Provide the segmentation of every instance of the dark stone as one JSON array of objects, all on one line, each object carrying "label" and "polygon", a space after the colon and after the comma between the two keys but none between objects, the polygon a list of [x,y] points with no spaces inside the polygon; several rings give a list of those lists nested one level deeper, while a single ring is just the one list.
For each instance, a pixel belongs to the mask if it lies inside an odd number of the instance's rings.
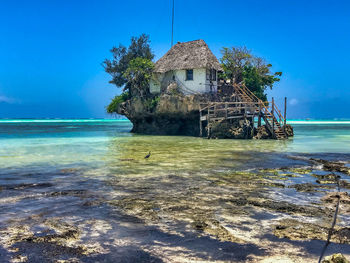
[{"label": "dark stone", "polygon": [[310,158],[311,161],[323,165],[323,170],[333,172],[339,172],[350,175],[350,168],[345,166],[345,163],[343,162],[329,161],[320,159]]},{"label": "dark stone", "polygon": [[132,121],[133,125],[131,132],[143,134],[164,135],[180,135],[195,136],[199,136],[199,126],[198,122],[199,118],[199,112],[193,112],[185,114],[154,114],[145,118],[142,116],[135,118],[129,119]]},{"label": "dark stone", "polygon": [[272,137],[271,133],[270,132],[265,125],[263,125],[259,127],[256,130],[256,136],[255,134],[254,139],[271,139]]},{"label": "dark stone", "polygon": [[295,188],[297,191],[302,192],[313,192],[317,191],[318,186],[311,183],[301,183],[303,184],[298,184],[290,185],[289,188]]},{"label": "dark stone", "polygon": [[231,120],[222,122],[214,123],[211,128],[210,134],[210,138],[227,139],[252,139],[254,133],[253,128],[250,121],[248,119],[244,119],[242,120]]},{"label": "dark stone", "polygon": [[285,133],[286,133],[288,137],[293,137],[294,135],[294,131],[292,126],[288,124],[287,123],[284,127]]},{"label": "dark stone", "polygon": [[142,134],[167,135],[178,135],[199,136],[199,104],[205,101],[205,97],[197,95],[185,96],[181,94],[172,94],[170,95],[165,93],[160,96],[158,102],[150,107],[150,101],[153,98],[133,98],[119,105],[117,113],[126,116],[133,124],[132,132]]}]

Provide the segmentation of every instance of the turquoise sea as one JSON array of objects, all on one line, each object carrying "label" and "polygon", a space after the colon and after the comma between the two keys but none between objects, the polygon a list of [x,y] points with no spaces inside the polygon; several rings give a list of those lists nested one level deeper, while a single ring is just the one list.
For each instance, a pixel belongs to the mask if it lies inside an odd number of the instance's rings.
[{"label": "turquoise sea", "polygon": [[[350,120],[290,120],[295,136],[285,141],[267,140],[209,140],[201,138],[178,136],[155,136],[130,134],[132,124],[126,120],[85,119],[81,120],[61,120],[1,119],[0,124],[0,262],[12,262],[15,258],[32,262],[54,262],[61,259],[70,262],[154,262],[213,261],[258,262],[270,258],[280,259],[284,262],[315,261],[324,242],[320,240],[310,241],[303,240],[295,241],[273,237],[272,225],[282,219],[292,218],[315,223],[318,219],[311,215],[287,213],[249,204],[239,211],[232,199],[241,196],[248,198],[266,198],[272,202],[288,202],[295,205],[322,206],[321,197],[334,190],[332,184],[313,192],[301,192],[290,186],[297,184],[316,183],[315,174],[326,174],[321,168],[308,160],[312,158],[345,162],[347,167],[350,162]],[[333,244],[328,253],[340,251],[346,254],[350,252],[349,245]],[[347,218],[345,213],[340,216],[339,225],[348,227]],[[341,173],[342,180],[349,182],[350,177]],[[143,159],[150,151],[151,158]],[[322,221],[327,227],[328,219]],[[68,237],[63,234],[75,232]],[[272,169],[283,168],[283,172]]]}]

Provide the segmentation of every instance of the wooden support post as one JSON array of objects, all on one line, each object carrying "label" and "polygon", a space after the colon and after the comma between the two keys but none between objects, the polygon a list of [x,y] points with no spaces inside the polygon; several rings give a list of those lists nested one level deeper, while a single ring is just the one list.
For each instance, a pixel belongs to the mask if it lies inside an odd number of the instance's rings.
[{"label": "wooden support post", "polygon": [[226,120],[228,116],[228,106],[226,101],[225,103],[225,116]]},{"label": "wooden support post", "polygon": [[254,135],[254,128],[255,124],[254,126],[255,118],[255,113],[254,111],[252,118],[252,138]]},{"label": "wooden support post", "polygon": [[207,124],[207,137],[209,140],[210,136],[210,106],[208,102],[208,109]]},{"label": "wooden support post", "polygon": [[208,123],[207,127],[208,131],[207,134],[207,138],[210,139],[210,127],[211,129],[209,122]]},{"label": "wooden support post", "polygon": [[287,105],[287,97],[285,97],[284,108],[284,127],[286,124],[286,119]]},{"label": "wooden support post", "polygon": [[207,119],[209,124],[210,116],[210,106],[208,103],[208,114]]},{"label": "wooden support post", "polygon": [[258,129],[261,125],[261,109],[262,111],[261,107],[261,103],[259,103],[259,108],[258,123]]},{"label": "wooden support post", "polygon": [[272,112],[271,110],[272,116],[272,130],[275,136],[274,129],[274,99],[272,96]]},{"label": "wooden support post", "polygon": [[203,134],[202,133],[202,111],[200,107],[200,119],[199,120],[200,124],[199,122],[200,126],[200,136],[201,138]]}]

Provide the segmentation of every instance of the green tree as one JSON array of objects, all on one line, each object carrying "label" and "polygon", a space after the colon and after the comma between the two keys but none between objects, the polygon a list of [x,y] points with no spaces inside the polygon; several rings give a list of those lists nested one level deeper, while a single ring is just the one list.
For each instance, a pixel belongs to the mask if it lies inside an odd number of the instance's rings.
[{"label": "green tree", "polygon": [[[140,81],[142,72],[148,72],[145,67],[151,65],[154,55],[150,47],[150,41],[148,35],[143,34],[138,37],[132,37],[131,42],[128,48],[120,44],[118,47],[113,47],[111,50],[113,57],[112,59],[106,59],[102,64],[106,72],[112,76],[112,80],[109,82],[114,84],[118,87],[123,87],[123,92],[129,92],[129,96],[136,96],[140,95],[140,89],[145,91],[149,88],[144,81]],[[137,75],[137,81],[133,78]],[[137,66],[141,66],[138,70]],[[143,85],[141,86],[134,86],[136,85]],[[142,61],[138,59],[143,59]],[[147,76],[144,78],[147,79]]]},{"label": "green tree", "polygon": [[230,48],[222,48],[222,55],[221,61],[224,71],[220,77],[223,79],[229,79],[233,83],[239,83],[243,82],[256,96],[264,101],[267,99],[266,90],[268,88],[272,89],[274,83],[279,81],[282,74],[282,72],[272,72],[271,69],[272,65],[265,62],[265,60],[259,57],[252,55],[250,50],[245,47],[234,47]]},{"label": "green tree", "polygon": [[149,93],[149,82],[151,78],[152,74],[152,71],[154,67],[154,63],[150,60],[146,58],[140,57],[136,57],[129,62],[128,68],[124,71],[123,76],[126,80],[129,85],[133,88],[134,94],[136,90],[138,94],[142,97],[146,97]]},{"label": "green tree", "polygon": [[239,83],[244,80],[243,79],[243,75],[244,67],[250,65],[252,59],[252,55],[251,55],[249,50],[245,47],[236,47],[228,48],[224,47],[221,51],[222,55],[222,57],[220,60],[222,64],[222,66],[224,70],[222,77],[221,75],[222,78],[231,80],[234,83]]}]

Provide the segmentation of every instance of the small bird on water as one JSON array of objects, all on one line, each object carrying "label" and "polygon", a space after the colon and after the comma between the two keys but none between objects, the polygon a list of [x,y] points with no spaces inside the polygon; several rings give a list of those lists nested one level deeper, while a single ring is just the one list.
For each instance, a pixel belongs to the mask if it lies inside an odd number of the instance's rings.
[{"label": "small bird on water", "polygon": [[143,158],[147,159],[151,156],[151,152],[149,150],[149,153]]}]

